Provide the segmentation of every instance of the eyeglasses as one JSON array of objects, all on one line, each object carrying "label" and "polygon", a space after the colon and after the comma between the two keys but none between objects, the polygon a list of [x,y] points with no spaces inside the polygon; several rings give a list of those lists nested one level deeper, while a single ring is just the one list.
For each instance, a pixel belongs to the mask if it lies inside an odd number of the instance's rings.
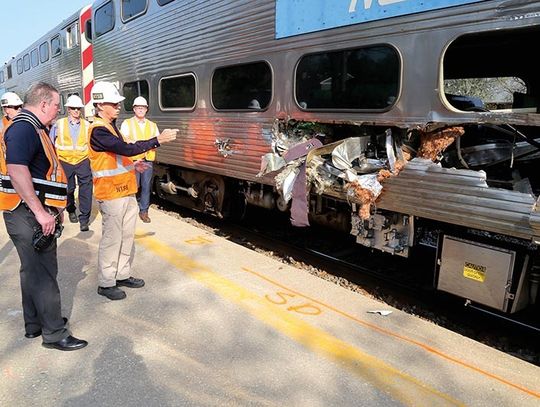
[{"label": "eyeglasses", "polygon": [[10,108],[13,109],[18,110],[22,109],[22,106],[6,106],[6,108]]},{"label": "eyeglasses", "polygon": [[108,105],[115,108],[119,107],[120,103],[105,102],[102,104],[107,105]]},{"label": "eyeglasses", "polygon": [[68,107],[69,110],[80,110],[83,108],[77,107]]}]

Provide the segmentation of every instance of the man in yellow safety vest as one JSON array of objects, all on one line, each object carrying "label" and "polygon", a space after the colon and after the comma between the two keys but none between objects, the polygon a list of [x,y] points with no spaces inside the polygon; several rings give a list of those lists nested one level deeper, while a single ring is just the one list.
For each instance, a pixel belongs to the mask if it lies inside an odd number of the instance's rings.
[{"label": "man in yellow safety vest", "polygon": [[[148,140],[159,135],[160,133],[156,124],[145,117],[148,111],[148,102],[144,97],[140,96],[134,99],[133,106],[134,116],[124,121],[121,126],[120,131],[131,142],[135,142],[141,140]],[[155,148],[144,153],[131,157],[133,161],[142,160],[147,164],[147,169],[140,173],[136,173],[138,189],[139,218],[146,223],[151,222],[148,212],[150,202],[153,168],[153,162],[155,159]]]},{"label": "man in yellow safety vest", "polygon": [[[72,223],[80,222],[80,231],[88,231],[92,204],[92,177],[88,155],[88,133],[89,124],[83,117],[81,120],[81,111],[84,106],[80,97],[76,95],[70,95],[65,104],[68,110],[68,117],[57,120],[50,133],[51,139],[54,141],[57,153],[68,180],[67,201],[66,209]],[[76,213],[76,206],[74,194],[76,187],[78,183],[78,197],[80,213],[78,219]]]}]

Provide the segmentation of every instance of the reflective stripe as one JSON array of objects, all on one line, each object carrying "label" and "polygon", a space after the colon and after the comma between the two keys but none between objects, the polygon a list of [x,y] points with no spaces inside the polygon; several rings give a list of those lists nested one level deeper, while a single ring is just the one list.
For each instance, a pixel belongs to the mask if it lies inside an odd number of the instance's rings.
[{"label": "reflective stripe", "polygon": [[2,185],[0,185],[0,192],[11,193],[13,194],[17,192],[13,189],[7,188],[2,187]]},{"label": "reflective stripe", "polygon": [[[45,193],[45,198],[57,200],[62,201],[67,201],[67,196],[65,195],[57,195],[53,194]],[[40,192],[36,191],[36,195],[39,195],[39,193]]]},{"label": "reflective stripe", "polygon": [[[40,184],[49,187],[62,189],[66,189],[66,184],[37,178],[32,178],[33,185]],[[14,189],[8,187],[13,187],[10,176],[8,175],[0,174],[0,190],[8,192],[16,191]],[[46,195],[52,193],[50,192],[44,191]],[[40,191],[35,191],[38,192]]]},{"label": "reflective stripe", "polygon": [[[32,178],[32,180],[34,183],[46,185],[56,187],[62,188],[66,188],[66,184],[64,183],[42,179],[36,178]],[[10,179],[8,175],[8,179]]]},{"label": "reflective stripe", "polygon": [[14,189],[10,179],[9,175],[0,174],[0,190],[1,192],[10,193],[16,193],[15,189]]},{"label": "reflective stripe", "polygon": [[113,176],[129,172],[134,169],[134,165],[131,165],[127,167],[122,167],[112,170],[105,170],[92,172],[93,176],[96,178],[100,178],[104,177]]},{"label": "reflective stripe", "polygon": [[132,171],[134,168],[133,164],[126,167],[125,168],[122,164],[122,156],[118,155],[117,156],[116,160],[117,168],[115,169],[96,171],[92,171],[92,173],[95,178],[99,178],[118,175]]},{"label": "reflective stripe", "polygon": [[82,152],[87,151],[87,147],[73,146],[61,146],[57,145],[56,148],[57,150],[72,151],[77,150],[75,151],[80,151]]}]

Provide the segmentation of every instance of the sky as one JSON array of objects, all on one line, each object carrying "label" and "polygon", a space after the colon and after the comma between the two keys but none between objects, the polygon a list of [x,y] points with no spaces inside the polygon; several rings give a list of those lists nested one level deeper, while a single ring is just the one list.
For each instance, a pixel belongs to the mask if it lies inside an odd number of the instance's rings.
[{"label": "sky", "polygon": [[83,7],[92,3],[92,0],[1,0],[0,23],[0,27],[2,28],[3,38],[0,48],[0,64],[2,65],[35,41],[62,22],[65,19]]}]

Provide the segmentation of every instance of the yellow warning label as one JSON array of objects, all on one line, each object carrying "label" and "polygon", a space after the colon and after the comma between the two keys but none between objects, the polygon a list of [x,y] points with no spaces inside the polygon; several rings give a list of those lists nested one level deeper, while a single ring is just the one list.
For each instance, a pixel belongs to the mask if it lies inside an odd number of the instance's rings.
[{"label": "yellow warning label", "polygon": [[464,277],[477,281],[484,282],[486,273],[486,267],[484,266],[473,264],[474,263],[465,262],[464,266],[464,270],[463,273]]}]

